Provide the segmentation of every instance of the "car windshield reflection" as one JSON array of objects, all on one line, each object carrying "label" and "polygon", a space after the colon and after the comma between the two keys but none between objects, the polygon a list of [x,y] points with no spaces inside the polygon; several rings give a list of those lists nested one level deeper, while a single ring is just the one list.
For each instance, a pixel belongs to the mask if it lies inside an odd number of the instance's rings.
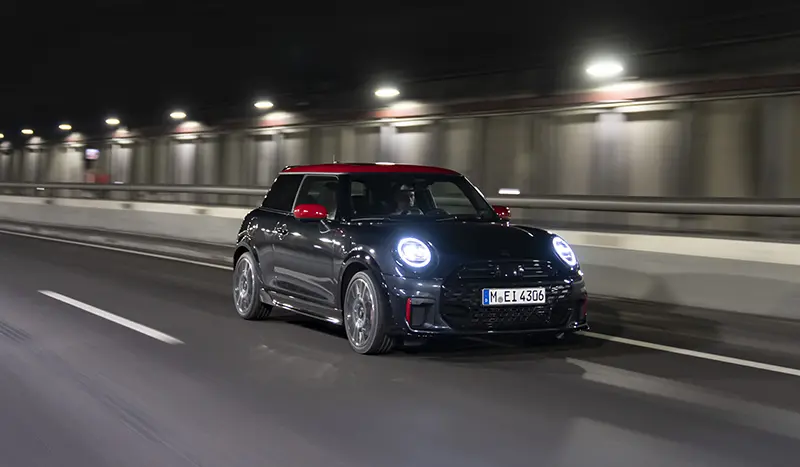
[{"label": "car windshield reflection", "polygon": [[495,220],[496,216],[492,208],[474,187],[462,176],[431,174],[393,173],[352,174],[350,181],[350,200],[354,221],[382,220],[403,221],[429,221]]}]

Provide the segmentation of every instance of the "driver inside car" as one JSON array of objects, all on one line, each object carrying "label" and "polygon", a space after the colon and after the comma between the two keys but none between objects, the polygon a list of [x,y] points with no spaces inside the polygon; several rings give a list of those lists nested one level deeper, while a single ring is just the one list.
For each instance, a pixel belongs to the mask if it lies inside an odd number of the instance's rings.
[{"label": "driver inside car", "polygon": [[412,186],[404,184],[396,189],[394,198],[396,205],[396,210],[391,214],[395,215],[418,214],[423,214],[422,210],[414,206],[415,200],[415,193]]}]

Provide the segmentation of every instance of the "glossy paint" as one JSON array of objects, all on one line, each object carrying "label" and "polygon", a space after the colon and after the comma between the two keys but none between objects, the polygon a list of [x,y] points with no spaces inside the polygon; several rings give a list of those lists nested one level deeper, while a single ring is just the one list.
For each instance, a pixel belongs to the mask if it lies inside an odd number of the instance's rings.
[{"label": "glossy paint", "polygon": [[[498,216],[484,220],[450,220],[422,219],[395,221],[377,220],[353,221],[346,203],[340,204],[335,215],[330,217],[321,206],[299,205],[290,212],[279,212],[261,207],[253,210],[244,218],[237,240],[237,255],[244,251],[252,251],[257,260],[264,288],[262,299],[267,303],[334,323],[342,323],[342,301],[349,277],[361,270],[369,270],[376,279],[384,300],[391,310],[391,331],[396,334],[408,335],[457,333],[439,318],[420,328],[412,329],[406,319],[409,297],[416,305],[429,306],[437,313],[443,284],[460,265],[477,261],[545,261],[552,265],[557,279],[573,288],[572,300],[585,300],[586,291],[579,265],[571,268],[558,258],[552,247],[553,234],[538,228],[512,225]],[[404,264],[397,254],[398,240],[412,236],[425,243],[431,250],[432,259],[426,267],[417,270]],[[569,329],[586,328],[585,320],[570,320]],[[340,183],[339,199],[343,199],[345,183]],[[305,177],[314,177],[307,170]]]}]

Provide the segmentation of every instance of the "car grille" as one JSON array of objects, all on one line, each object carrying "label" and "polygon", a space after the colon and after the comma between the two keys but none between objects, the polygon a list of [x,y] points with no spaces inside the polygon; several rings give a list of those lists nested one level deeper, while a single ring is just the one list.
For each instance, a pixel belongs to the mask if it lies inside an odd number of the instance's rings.
[{"label": "car grille", "polygon": [[[500,262],[494,261],[482,263],[463,265],[447,278],[442,287],[440,310],[442,318],[455,330],[491,331],[506,331],[561,327],[565,325],[573,311],[573,304],[568,301],[572,285],[563,281],[556,268],[548,261],[510,261]],[[481,288],[506,288],[540,286],[546,288],[547,300],[546,304],[527,306],[501,306],[483,307],[481,297]]]},{"label": "car grille", "polygon": [[523,280],[553,278],[557,277],[558,271],[550,261],[529,260],[527,261],[492,261],[476,263],[471,263],[463,265],[456,270],[454,274],[460,281],[481,281],[503,279],[518,279]]}]

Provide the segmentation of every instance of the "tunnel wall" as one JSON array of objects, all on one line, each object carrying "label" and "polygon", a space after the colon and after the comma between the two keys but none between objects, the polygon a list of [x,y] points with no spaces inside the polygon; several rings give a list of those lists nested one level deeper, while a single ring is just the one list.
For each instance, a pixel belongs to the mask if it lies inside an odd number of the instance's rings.
[{"label": "tunnel wall", "polygon": [[[381,161],[442,165],[465,173],[487,196],[496,195],[501,188],[517,189],[524,195],[594,195],[696,197],[750,197],[783,198],[800,197],[800,96],[785,95],[734,99],[701,100],[679,103],[647,104],[598,109],[567,109],[488,116],[450,116],[445,118],[396,121],[367,121],[333,125],[204,131],[198,123],[198,133],[124,138],[85,143],[77,150],[74,143],[31,145],[22,149],[5,149],[0,166],[0,180],[34,182],[82,182],[84,178],[75,155],[93,145],[101,151],[95,170],[108,173],[113,184],[187,184],[267,187],[285,165],[342,161],[368,162]],[[646,229],[660,227],[689,231],[710,230],[721,232],[769,232],[780,238],[800,235],[800,221],[792,220],[641,214],[544,211],[517,213],[522,218],[536,218],[555,225],[579,224],[591,230],[593,225],[631,226]],[[160,194],[145,200],[191,202],[201,204],[252,205],[260,201],[257,197],[172,194]],[[126,193],[113,193],[113,199],[126,199]]]}]

